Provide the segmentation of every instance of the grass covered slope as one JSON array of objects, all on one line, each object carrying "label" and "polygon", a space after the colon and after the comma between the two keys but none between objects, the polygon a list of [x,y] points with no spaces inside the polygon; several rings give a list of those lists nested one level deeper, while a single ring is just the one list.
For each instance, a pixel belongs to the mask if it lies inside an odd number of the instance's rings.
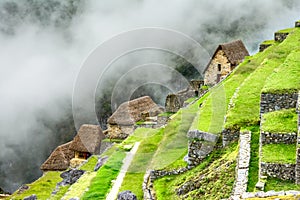
[{"label": "grass covered slope", "polygon": [[266,132],[275,133],[296,133],[298,128],[297,125],[298,115],[297,117],[296,109],[286,109],[288,110],[283,110],[266,113],[262,115],[262,121],[261,130]]},{"label": "grass covered slope", "polygon": [[265,93],[291,93],[298,92],[300,89],[300,69],[299,65],[300,61],[300,47],[298,47],[296,51],[295,49],[287,58],[284,64],[269,77],[263,89],[264,94]]},{"label": "grass covered slope", "polygon": [[262,156],[261,161],[264,162],[269,163],[294,164],[296,163],[296,144],[289,144],[291,145],[283,144],[268,144],[262,146]]},{"label": "grass covered slope", "polygon": [[[220,199],[224,198],[229,197],[232,189],[235,177],[235,171],[237,151],[237,144],[233,144],[226,149],[220,149],[215,151],[210,155],[199,165],[191,170],[177,176],[166,176],[162,178],[155,180],[154,184],[154,188],[158,199]],[[179,197],[176,193],[181,186],[187,185],[191,182],[195,182],[198,187],[183,195]]]},{"label": "grass covered slope", "polygon": [[300,29],[295,28],[289,35],[285,41],[279,44],[276,44],[270,47],[263,52],[256,55],[263,61],[253,73],[245,80],[243,84],[240,88],[237,97],[233,102],[234,106],[228,111],[227,116],[227,120],[225,126],[227,128],[241,127],[247,125],[254,125],[259,123],[260,97],[260,95],[263,89],[267,79],[271,74],[276,72],[276,69],[280,69],[286,65],[289,61],[288,56],[293,53],[294,50],[299,48]]}]

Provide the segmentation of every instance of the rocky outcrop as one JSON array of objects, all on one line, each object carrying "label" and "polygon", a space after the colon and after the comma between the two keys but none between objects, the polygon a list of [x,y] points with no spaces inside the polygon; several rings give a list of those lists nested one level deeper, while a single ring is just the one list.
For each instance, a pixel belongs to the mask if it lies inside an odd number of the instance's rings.
[{"label": "rocky outcrop", "polygon": [[296,108],[297,100],[298,98],[298,94],[297,93],[293,93],[289,94],[290,93],[278,94],[266,93],[262,93],[261,96],[260,109],[260,113],[263,113],[275,111],[283,109]]},{"label": "rocky outcrop", "polygon": [[295,144],[297,140],[297,134],[295,133],[273,133],[261,131],[261,142],[263,145],[266,144]]},{"label": "rocky outcrop", "polygon": [[105,164],[106,160],[107,162],[108,156],[103,156],[105,157],[100,157],[97,162],[94,168],[94,171],[98,171],[100,168],[101,166],[102,168],[103,164]]},{"label": "rocky outcrop", "polygon": [[118,194],[117,199],[118,200],[137,200],[137,196],[135,194],[128,190],[124,191],[123,191]]},{"label": "rocky outcrop", "polygon": [[60,186],[71,185],[75,183],[85,172],[84,170],[80,170],[72,169],[70,170],[69,170],[65,172],[61,173],[60,177],[63,178],[63,181],[59,182],[58,185]]},{"label": "rocky outcrop", "polygon": [[30,196],[24,198],[23,200],[37,200],[37,196],[34,194]]}]

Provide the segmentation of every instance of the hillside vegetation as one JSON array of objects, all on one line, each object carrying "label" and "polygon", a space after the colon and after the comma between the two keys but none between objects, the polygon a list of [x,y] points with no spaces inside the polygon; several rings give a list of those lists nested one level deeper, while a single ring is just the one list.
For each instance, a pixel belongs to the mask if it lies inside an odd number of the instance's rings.
[{"label": "hillside vegetation", "polygon": [[[142,186],[146,170],[170,170],[183,168],[189,166],[184,159],[188,152],[188,144],[187,131],[192,130],[198,130],[220,135],[223,129],[246,130],[251,131],[251,154],[249,170],[249,180],[247,190],[251,192],[256,190],[255,185],[259,180],[259,162],[284,163],[294,164],[296,160],[296,144],[271,144],[263,145],[260,150],[259,142],[260,138],[260,131],[277,132],[283,133],[297,132],[297,117],[295,109],[281,110],[260,115],[260,93],[285,93],[298,92],[300,88],[300,28],[292,28],[281,32],[289,32],[287,39],[280,43],[272,41],[272,45],[262,52],[248,57],[224,80],[210,89],[208,93],[195,101],[190,100],[189,105],[170,117],[171,119],[166,126],[157,129],[143,128],[136,129],[134,133],[121,143],[117,143],[103,155],[109,156],[108,161],[96,172],[92,172],[98,156],[93,156],[80,168],[87,171],[74,185],[63,187],[55,194],[51,194],[55,189],[58,182],[62,180],[59,176],[61,172],[47,172],[39,180],[27,185],[31,188],[22,193],[17,192],[12,195],[11,199],[21,199],[35,193],[39,199],[56,199],[76,197],[83,199],[105,199],[121,169],[123,160],[130,149],[136,142],[140,142],[139,148],[133,158],[119,191],[129,190],[136,194],[139,199],[143,199],[143,193]],[[166,176],[156,179],[152,185],[158,199],[221,199],[230,197],[235,182],[238,151],[239,145],[237,141],[226,147],[222,147],[222,137],[220,137],[213,150],[199,165],[181,174]],[[299,186],[289,181],[282,181],[268,177],[265,190],[300,190]],[[182,190],[192,184],[192,189]]]}]

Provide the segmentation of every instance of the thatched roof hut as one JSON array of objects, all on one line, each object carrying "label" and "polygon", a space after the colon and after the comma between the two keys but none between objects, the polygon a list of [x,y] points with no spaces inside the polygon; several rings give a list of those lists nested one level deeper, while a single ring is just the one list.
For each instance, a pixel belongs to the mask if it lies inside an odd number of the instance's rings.
[{"label": "thatched roof hut", "polygon": [[249,54],[245,46],[241,40],[237,40],[232,42],[219,45],[213,55],[205,70],[204,69],[205,77],[205,84],[209,85],[213,85],[217,83],[221,80],[225,78],[236,66],[242,62],[245,57],[245,56],[249,56]]},{"label": "thatched roof hut", "polygon": [[68,143],[58,146],[51,154],[47,160],[41,165],[40,169],[44,171],[66,170],[69,166],[70,161],[74,156],[74,152],[71,150],[70,149],[71,142],[68,142]]},{"label": "thatched roof hut", "polygon": [[87,152],[91,154],[99,154],[100,150],[101,142],[105,137],[100,126],[96,125],[83,124],[80,128],[77,134],[73,140],[70,146],[70,149],[76,152]]},{"label": "thatched roof hut", "polygon": [[141,113],[149,113],[150,116],[155,116],[161,113],[162,109],[148,96],[144,96],[127,102],[122,103],[118,108],[112,115],[108,120],[108,124],[123,126],[121,125],[128,126],[133,125],[138,121],[142,119]]}]

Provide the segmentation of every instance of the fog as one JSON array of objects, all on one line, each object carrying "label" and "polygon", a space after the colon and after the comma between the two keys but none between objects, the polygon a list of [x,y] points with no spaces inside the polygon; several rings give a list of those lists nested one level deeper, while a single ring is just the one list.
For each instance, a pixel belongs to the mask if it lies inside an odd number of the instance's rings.
[{"label": "fog", "polygon": [[[1,0],[0,5],[0,92],[1,96],[0,105],[0,187],[7,191],[12,192],[22,184],[27,183],[37,178],[41,173],[38,168],[45,160],[56,146],[71,139],[74,131],[70,125],[64,125],[65,120],[70,122],[73,86],[81,66],[84,61],[97,46],[118,33],[142,27],[158,27],[171,29],[185,33],[196,40],[211,54],[218,44],[237,39],[242,39],[252,54],[257,51],[259,43],[267,39],[272,39],[274,31],[294,26],[294,21],[299,19],[300,0],[267,0],[263,1],[255,0],[221,0],[215,1],[193,0],[154,0],[150,1],[138,0],[127,1],[121,0],[72,0],[68,1],[52,0]],[[111,66],[110,73],[114,74],[125,62],[128,67],[133,63],[145,64],[152,62],[175,65],[174,61],[160,52],[152,53],[150,59],[145,52],[131,56],[126,62],[120,61]],[[65,137],[60,135],[64,131],[69,132]]]}]

